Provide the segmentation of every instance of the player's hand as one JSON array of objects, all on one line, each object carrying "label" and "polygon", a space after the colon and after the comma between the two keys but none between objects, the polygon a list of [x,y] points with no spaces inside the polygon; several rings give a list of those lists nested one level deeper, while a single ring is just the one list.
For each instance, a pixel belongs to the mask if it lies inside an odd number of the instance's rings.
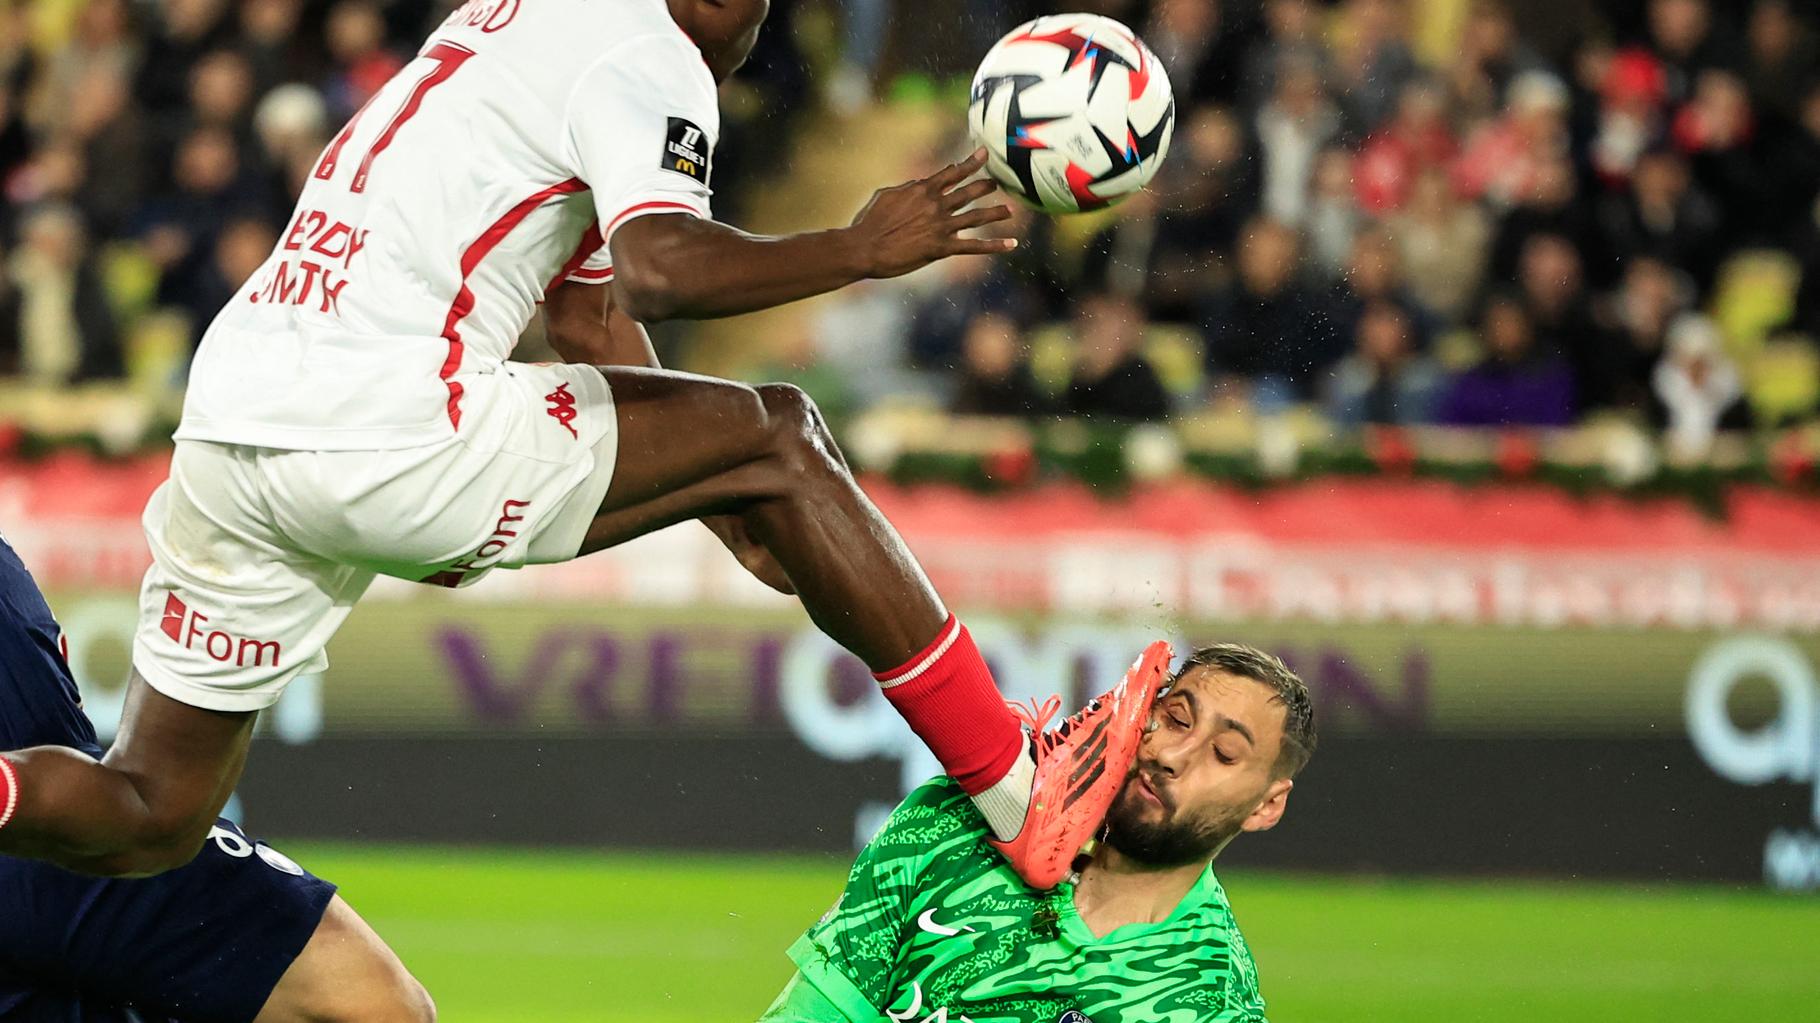
[{"label": "player's hand", "polygon": [[781,593],[793,595],[795,590],[781,566],[767,549],[751,537],[742,519],[734,514],[703,517],[700,521],[714,533],[747,571],[764,584]]},{"label": "player's hand", "polygon": [[925,178],[876,192],[849,227],[866,256],[869,278],[890,278],[906,274],[941,259],[958,255],[989,255],[1007,252],[1017,247],[1015,238],[966,238],[963,232],[1008,219],[1012,212],[1004,204],[969,209],[972,204],[992,194],[998,187],[990,178],[967,181],[985,165],[987,152],[982,148],[966,159]]}]

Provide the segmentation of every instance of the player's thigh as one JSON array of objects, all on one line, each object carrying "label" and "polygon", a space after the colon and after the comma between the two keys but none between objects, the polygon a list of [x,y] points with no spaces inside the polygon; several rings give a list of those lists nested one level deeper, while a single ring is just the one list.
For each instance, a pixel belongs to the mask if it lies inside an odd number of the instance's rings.
[{"label": "player's thigh", "polygon": [[780,385],[756,387],[715,378],[646,368],[604,367],[618,416],[618,455],[612,483],[586,536],[580,553],[602,549],[670,524],[707,515],[736,511],[754,501],[778,496],[805,482],[778,456],[820,429],[813,408],[797,389]]},{"label": "player's thigh", "polygon": [[713,478],[763,457],[768,451],[774,426],[762,390],[745,384],[680,372],[628,367],[604,367],[601,371],[606,375],[618,413],[619,451],[614,480],[602,509],[609,511],[641,504],[688,485]]},{"label": "player's thigh", "polygon": [[331,902],[313,936],[279,982],[256,1019],[256,1023],[408,1023],[435,1019],[435,1008],[429,995],[377,933],[338,895]]}]

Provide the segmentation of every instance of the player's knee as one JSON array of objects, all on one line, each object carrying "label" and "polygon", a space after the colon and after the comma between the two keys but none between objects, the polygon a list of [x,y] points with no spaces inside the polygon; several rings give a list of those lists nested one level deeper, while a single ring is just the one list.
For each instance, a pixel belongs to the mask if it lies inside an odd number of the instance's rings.
[{"label": "player's knee", "polygon": [[405,972],[391,993],[390,1005],[383,1016],[377,1017],[370,1023],[434,1023],[437,1017],[436,1007],[427,989],[413,977]]},{"label": "player's knee", "polygon": [[437,1009],[427,990],[413,979],[406,977],[409,987],[384,991],[364,990],[341,1000],[335,1006],[322,1008],[299,1017],[311,1023],[433,1023],[437,1018]]},{"label": "player's knee", "polygon": [[782,457],[795,471],[840,471],[842,464],[835,452],[834,441],[819,410],[807,393],[795,385],[776,383],[761,386],[756,389],[765,410],[769,436],[774,453]]}]

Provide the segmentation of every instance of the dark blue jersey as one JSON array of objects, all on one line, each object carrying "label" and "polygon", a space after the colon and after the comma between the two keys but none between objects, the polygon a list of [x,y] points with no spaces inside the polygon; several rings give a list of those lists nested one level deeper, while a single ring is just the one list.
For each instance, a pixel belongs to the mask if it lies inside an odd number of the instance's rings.
[{"label": "dark blue jersey", "polygon": [[[111,880],[68,873],[49,864],[0,856],[0,1020],[27,1023],[142,1023],[168,1019],[196,1023],[251,1023],[314,933],[334,893],[334,887],[221,819],[191,864],[146,880]],[[55,744],[102,756],[95,731],[80,706],[77,688],[61,647],[61,632],[40,591],[13,549],[0,537],[0,751]]]},{"label": "dark blue jersey", "polygon": [[82,710],[76,685],[63,653],[61,631],[32,576],[8,543],[0,536],[0,750],[13,750],[42,745],[59,745],[79,749],[99,758],[102,753],[94,728]]}]

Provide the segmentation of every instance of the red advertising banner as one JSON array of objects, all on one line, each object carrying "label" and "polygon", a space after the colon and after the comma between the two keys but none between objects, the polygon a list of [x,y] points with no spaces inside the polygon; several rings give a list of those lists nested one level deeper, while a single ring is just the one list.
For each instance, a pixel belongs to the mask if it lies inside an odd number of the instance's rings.
[{"label": "red advertising banner", "polygon": [[[987,496],[948,486],[897,487],[874,480],[867,489],[910,542],[947,598],[960,606],[1093,614],[1157,609],[1194,619],[1649,628],[1752,628],[1791,632],[1820,629],[1820,499],[1762,488],[1734,487],[1717,518],[1679,500],[1572,495],[1548,486],[1333,478],[1253,490],[1198,481],[1152,486],[1111,497],[1073,482]],[[144,500],[165,474],[161,456],[116,463],[65,454],[41,462],[0,465],[0,526],[50,588],[127,589],[135,587],[147,557],[137,521]],[[473,591],[473,599],[576,598],[669,606],[708,603],[771,607],[776,597],[746,578],[703,529],[680,527],[581,563],[499,575]],[[380,587],[377,598],[411,591]]]}]

